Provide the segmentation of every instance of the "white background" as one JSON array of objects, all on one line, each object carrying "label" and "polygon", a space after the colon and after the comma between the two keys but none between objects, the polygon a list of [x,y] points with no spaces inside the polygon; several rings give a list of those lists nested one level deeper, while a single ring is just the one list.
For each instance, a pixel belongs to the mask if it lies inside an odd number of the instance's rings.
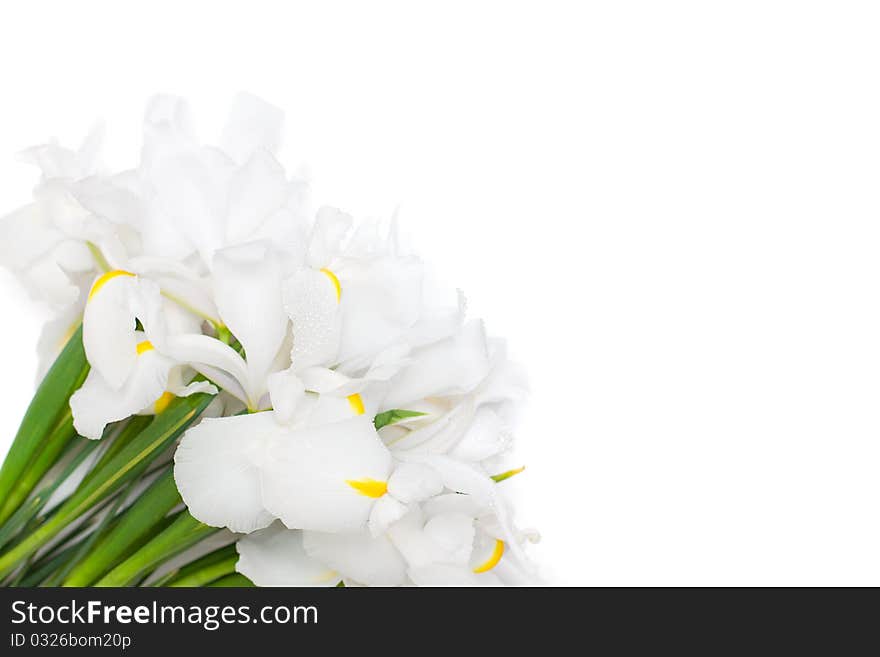
[{"label": "white background", "polygon": [[[534,396],[517,439],[526,473],[507,483],[519,496],[522,520],[544,533],[536,554],[552,583],[598,585],[880,584],[878,411],[880,407],[880,92],[880,22],[870,3],[818,2],[399,3],[185,2],[4,2],[0,16],[0,205],[9,210],[27,201],[36,173],[13,160],[14,152],[55,135],[74,146],[97,117],[109,120],[109,162],[123,168],[135,160],[143,102],[157,90],[189,96],[208,138],[217,131],[233,92],[249,89],[288,111],[284,162],[294,171],[307,162],[316,197],[362,216],[387,216],[399,205],[401,220],[423,254],[469,295],[471,307],[529,368]],[[31,395],[36,338],[43,317],[3,271],[1,441],[9,440]]]}]

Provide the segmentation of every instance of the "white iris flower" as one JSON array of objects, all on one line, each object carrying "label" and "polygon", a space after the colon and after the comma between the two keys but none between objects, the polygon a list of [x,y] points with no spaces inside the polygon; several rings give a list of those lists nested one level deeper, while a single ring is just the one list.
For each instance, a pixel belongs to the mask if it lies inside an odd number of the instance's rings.
[{"label": "white iris flower", "polygon": [[174,479],[190,514],[203,523],[240,533],[238,570],[259,585],[489,585],[530,583],[535,575],[522,547],[537,535],[517,529],[499,481],[519,471],[506,462],[526,384],[499,341],[487,338],[482,321],[466,319],[462,293],[447,288],[399,243],[395,220],[386,231],[380,222],[360,222],[332,207],[309,211],[304,182],[289,178],[275,158],[282,134],[282,112],[250,95],[237,97],[218,145],[206,145],[196,135],[188,106],[178,98],[160,95],[147,106],[139,165],[130,170],[107,176],[99,159],[100,130],[74,152],[52,143],[24,154],[42,173],[32,203],[0,221],[0,261],[16,273],[32,293],[58,311],[40,338],[42,373],[82,320],[83,341],[91,372],[70,401],[76,431],[91,439],[101,438],[107,425],[137,414],[161,413],[175,397],[202,392],[219,393],[213,417],[204,417],[185,432],[175,453]]}]

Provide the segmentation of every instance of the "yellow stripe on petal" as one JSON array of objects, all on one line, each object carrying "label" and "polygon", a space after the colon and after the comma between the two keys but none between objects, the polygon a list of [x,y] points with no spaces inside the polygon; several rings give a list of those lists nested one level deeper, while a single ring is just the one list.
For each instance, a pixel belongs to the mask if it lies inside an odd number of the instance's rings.
[{"label": "yellow stripe on petal", "polygon": [[349,404],[356,415],[364,414],[365,410],[362,398],[359,394],[355,393],[347,397]]},{"label": "yellow stripe on petal", "polygon": [[374,480],[369,478],[358,480],[346,480],[346,483],[362,495],[373,498],[378,498],[383,496],[387,491],[387,482]]},{"label": "yellow stripe on petal", "polygon": [[146,352],[154,349],[153,345],[148,339],[137,344],[136,347],[137,354],[140,355]]},{"label": "yellow stripe on petal", "polygon": [[473,569],[474,573],[478,574],[487,572],[496,566],[502,558],[504,552],[505,546],[503,541],[499,539],[496,539],[494,548],[492,553],[488,559],[485,562]]},{"label": "yellow stripe on petal", "polygon": [[121,276],[127,276],[132,277],[136,274],[123,270],[113,270],[103,274],[96,280],[91,289],[88,296],[88,300],[91,300],[98,291],[108,282],[114,278]]},{"label": "yellow stripe on petal", "polygon": [[491,476],[491,479],[498,483],[499,483],[516,475],[521,473],[525,470],[525,466],[523,466],[518,468],[512,469],[502,473],[495,475]]},{"label": "yellow stripe on petal", "polygon": [[336,292],[337,302],[341,301],[341,286],[339,281],[337,277],[333,272],[323,267],[320,271],[326,275],[330,279],[334,286]]},{"label": "yellow stripe on petal", "polygon": [[171,393],[166,391],[158,398],[154,404],[154,412],[157,414],[161,413],[166,409],[176,396]]}]

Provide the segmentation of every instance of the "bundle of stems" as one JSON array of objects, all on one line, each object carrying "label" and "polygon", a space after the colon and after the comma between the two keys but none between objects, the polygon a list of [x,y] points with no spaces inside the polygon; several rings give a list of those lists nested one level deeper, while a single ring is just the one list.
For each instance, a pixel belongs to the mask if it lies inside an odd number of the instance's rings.
[{"label": "bundle of stems", "polygon": [[196,421],[214,397],[204,392],[176,398],[157,415],[136,415],[108,426],[100,442],[81,437],[74,430],[69,400],[88,375],[89,367],[84,351],[81,326],[70,339],[38,387],[0,470],[0,585],[9,586],[252,586],[251,582],[235,572],[236,554],[231,535],[224,546],[220,530],[195,520],[184,507],[174,481],[170,454],[179,436]]}]

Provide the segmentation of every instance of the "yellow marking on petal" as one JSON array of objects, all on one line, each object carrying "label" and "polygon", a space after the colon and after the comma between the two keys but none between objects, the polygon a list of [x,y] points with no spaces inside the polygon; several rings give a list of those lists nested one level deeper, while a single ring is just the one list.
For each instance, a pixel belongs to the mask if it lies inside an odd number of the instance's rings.
[{"label": "yellow marking on petal", "polygon": [[134,277],[136,274],[123,270],[113,270],[103,274],[96,280],[91,289],[88,296],[88,300],[91,300],[98,291],[109,281],[114,278],[121,276],[127,276]]},{"label": "yellow marking on petal", "polygon": [[166,391],[158,398],[154,404],[154,412],[157,414],[161,413],[168,407],[171,402],[176,397],[170,392]]},{"label": "yellow marking on petal", "polygon": [[358,480],[346,480],[346,483],[361,494],[368,497],[377,498],[382,497],[387,491],[387,482],[374,480],[369,478]]},{"label": "yellow marking on petal", "polygon": [[321,573],[317,575],[313,578],[313,584],[322,584],[334,580],[339,580],[340,576],[338,572],[333,570],[328,569]]},{"label": "yellow marking on petal", "polygon": [[490,476],[497,484],[524,471],[526,466],[521,467],[517,468],[506,471],[496,475]]},{"label": "yellow marking on petal", "polygon": [[347,397],[349,404],[356,415],[364,414],[365,410],[362,398],[359,394],[355,393]]},{"label": "yellow marking on petal", "polygon": [[505,546],[503,541],[499,539],[496,539],[493,551],[489,558],[482,564],[473,569],[473,572],[477,574],[484,573],[495,567],[501,559],[504,552]]},{"label": "yellow marking on petal", "polygon": [[338,303],[341,299],[341,286],[339,281],[337,277],[333,272],[326,268],[322,268],[320,271],[326,275],[330,279],[334,286],[336,293]]},{"label": "yellow marking on petal", "polygon": [[146,352],[154,349],[153,345],[148,339],[137,344],[136,347],[137,354],[140,355]]}]

